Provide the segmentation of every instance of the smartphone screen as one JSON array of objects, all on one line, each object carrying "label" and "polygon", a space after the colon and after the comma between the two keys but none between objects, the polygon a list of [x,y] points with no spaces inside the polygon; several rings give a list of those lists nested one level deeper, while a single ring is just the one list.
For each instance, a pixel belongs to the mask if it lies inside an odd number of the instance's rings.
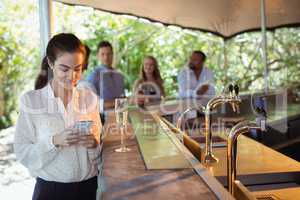
[{"label": "smartphone screen", "polygon": [[88,133],[90,129],[93,122],[94,121],[87,120],[85,121],[77,121],[74,126],[76,130],[77,129],[78,129],[80,133]]}]

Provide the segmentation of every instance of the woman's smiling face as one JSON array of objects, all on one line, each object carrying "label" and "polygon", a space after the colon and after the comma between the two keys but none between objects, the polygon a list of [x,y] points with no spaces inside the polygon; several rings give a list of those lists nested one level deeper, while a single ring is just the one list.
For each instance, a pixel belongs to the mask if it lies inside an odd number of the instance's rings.
[{"label": "woman's smiling face", "polygon": [[57,82],[58,84],[66,89],[71,89],[76,86],[78,81],[80,80],[82,73],[82,68],[84,61],[84,57],[83,53],[78,52],[70,53],[64,52],[66,53],[61,53],[52,64],[50,62],[49,64],[53,71],[53,81]]},{"label": "woman's smiling face", "polygon": [[150,58],[146,58],[144,61],[144,71],[147,76],[152,76],[155,69],[155,62]]}]

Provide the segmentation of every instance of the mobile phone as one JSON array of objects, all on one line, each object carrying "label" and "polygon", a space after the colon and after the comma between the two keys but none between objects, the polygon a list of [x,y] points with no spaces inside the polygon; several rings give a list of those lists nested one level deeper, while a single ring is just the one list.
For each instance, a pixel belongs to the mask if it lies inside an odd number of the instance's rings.
[{"label": "mobile phone", "polygon": [[86,121],[78,121],[75,123],[74,128],[79,130],[80,133],[88,133],[90,129],[92,124],[93,124],[93,121],[89,120],[84,120]]}]

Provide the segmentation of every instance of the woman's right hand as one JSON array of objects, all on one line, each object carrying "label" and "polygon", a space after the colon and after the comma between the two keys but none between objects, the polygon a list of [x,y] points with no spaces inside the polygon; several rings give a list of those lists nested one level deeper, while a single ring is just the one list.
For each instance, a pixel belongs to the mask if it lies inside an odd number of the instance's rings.
[{"label": "woman's right hand", "polygon": [[79,141],[79,133],[77,129],[73,128],[68,128],[66,129],[60,133],[55,135],[53,135],[52,141],[55,146],[58,147],[65,147],[74,145],[78,143]]}]

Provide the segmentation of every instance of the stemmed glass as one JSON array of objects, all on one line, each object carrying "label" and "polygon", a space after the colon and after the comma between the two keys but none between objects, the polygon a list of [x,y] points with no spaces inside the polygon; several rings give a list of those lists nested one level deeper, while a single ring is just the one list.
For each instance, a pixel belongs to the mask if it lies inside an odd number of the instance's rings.
[{"label": "stemmed glass", "polygon": [[126,130],[128,114],[128,100],[125,98],[118,98],[116,99],[115,100],[115,111],[117,126],[121,133],[121,147],[117,149],[115,149],[115,152],[128,152],[131,150],[125,146],[124,141],[124,135]]}]

